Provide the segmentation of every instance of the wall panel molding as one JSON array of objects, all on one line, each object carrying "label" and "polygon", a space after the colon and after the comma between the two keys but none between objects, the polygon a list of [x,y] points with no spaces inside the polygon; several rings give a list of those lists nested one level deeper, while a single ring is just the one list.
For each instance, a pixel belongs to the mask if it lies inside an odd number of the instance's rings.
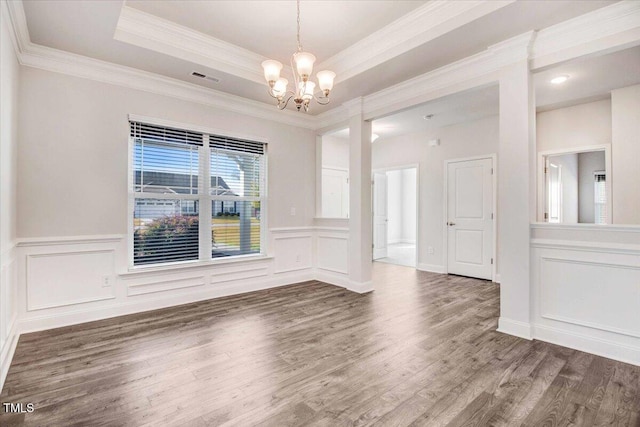
[{"label": "wall panel molding", "polygon": [[[600,241],[588,240],[594,236],[592,228],[568,227],[575,231],[575,240],[531,239],[532,325],[533,337],[569,347],[626,362],[640,365],[640,275],[640,246],[617,242],[627,238],[628,232],[621,233],[619,229],[599,230]],[[554,233],[562,237],[565,230],[557,229]]]}]

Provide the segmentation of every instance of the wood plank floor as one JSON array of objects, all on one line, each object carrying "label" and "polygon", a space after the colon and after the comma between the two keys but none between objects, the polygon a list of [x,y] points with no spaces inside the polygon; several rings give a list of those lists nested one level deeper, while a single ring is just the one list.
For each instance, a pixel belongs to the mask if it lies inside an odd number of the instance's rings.
[{"label": "wood plank floor", "polygon": [[26,415],[0,414],[0,425],[59,426],[255,426],[362,426],[369,425],[392,426],[640,426],[640,368],[538,341],[531,342],[496,332],[499,303],[499,286],[485,281],[420,272],[405,267],[374,263],[375,293],[360,295],[319,282],[310,282],[21,336],[1,397],[1,402],[33,402],[36,411]]}]

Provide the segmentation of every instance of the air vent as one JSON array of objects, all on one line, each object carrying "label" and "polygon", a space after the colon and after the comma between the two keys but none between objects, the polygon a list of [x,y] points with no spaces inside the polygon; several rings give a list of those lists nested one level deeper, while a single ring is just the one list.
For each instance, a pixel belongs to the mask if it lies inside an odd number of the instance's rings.
[{"label": "air vent", "polygon": [[213,77],[204,75],[204,74],[194,71],[191,74],[191,75],[196,77],[205,79],[211,81],[215,83],[219,83],[220,81],[220,79]]}]

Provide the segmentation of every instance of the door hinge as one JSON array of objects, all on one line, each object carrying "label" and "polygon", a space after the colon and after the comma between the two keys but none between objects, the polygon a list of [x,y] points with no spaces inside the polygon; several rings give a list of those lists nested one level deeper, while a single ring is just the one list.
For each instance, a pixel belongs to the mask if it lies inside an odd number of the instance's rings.
[{"label": "door hinge", "polygon": [[548,220],[548,213],[545,212],[544,215],[544,219],[547,220]]},{"label": "door hinge", "polygon": [[491,168],[491,175],[495,174],[494,173],[494,168]]},{"label": "door hinge", "polygon": [[491,263],[493,266],[494,261],[492,257],[491,259]]},{"label": "door hinge", "polygon": [[375,247],[374,243],[372,243],[372,249],[376,248]]},{"label": "door hinge", "polygon": [[546,167],[544,167],[544,174],[547,174],[548,172],[548,168]]},{"label": "door hinge", "polygon": [[491,219],[494,219],[494,213],[491,213]]}]

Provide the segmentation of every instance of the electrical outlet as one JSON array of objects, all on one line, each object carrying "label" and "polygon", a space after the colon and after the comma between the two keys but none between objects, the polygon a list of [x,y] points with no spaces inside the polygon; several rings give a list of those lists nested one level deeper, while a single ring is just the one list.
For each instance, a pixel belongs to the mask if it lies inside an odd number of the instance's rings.
[{"label": "electrical outlet", "polygon": [[102,287],[110,287],[111,285],[111,277],[107,275],[102,277]]},{"label": "electrical outlet", "polygon": [[434,254],[434,248],[431,246],[429,246],[427,251],[429,255],[430,254]]},{"label": "electrical outlet", "polygon": [[296,262],[299,263],[300,261],[300,255],[297,255],[296,258]]},{"label": "electrical outlet", "polygon": [[296,209],[295,207],[291,207],[290,211],[290,215],[293,216],[297,215],[296,214]]}]

